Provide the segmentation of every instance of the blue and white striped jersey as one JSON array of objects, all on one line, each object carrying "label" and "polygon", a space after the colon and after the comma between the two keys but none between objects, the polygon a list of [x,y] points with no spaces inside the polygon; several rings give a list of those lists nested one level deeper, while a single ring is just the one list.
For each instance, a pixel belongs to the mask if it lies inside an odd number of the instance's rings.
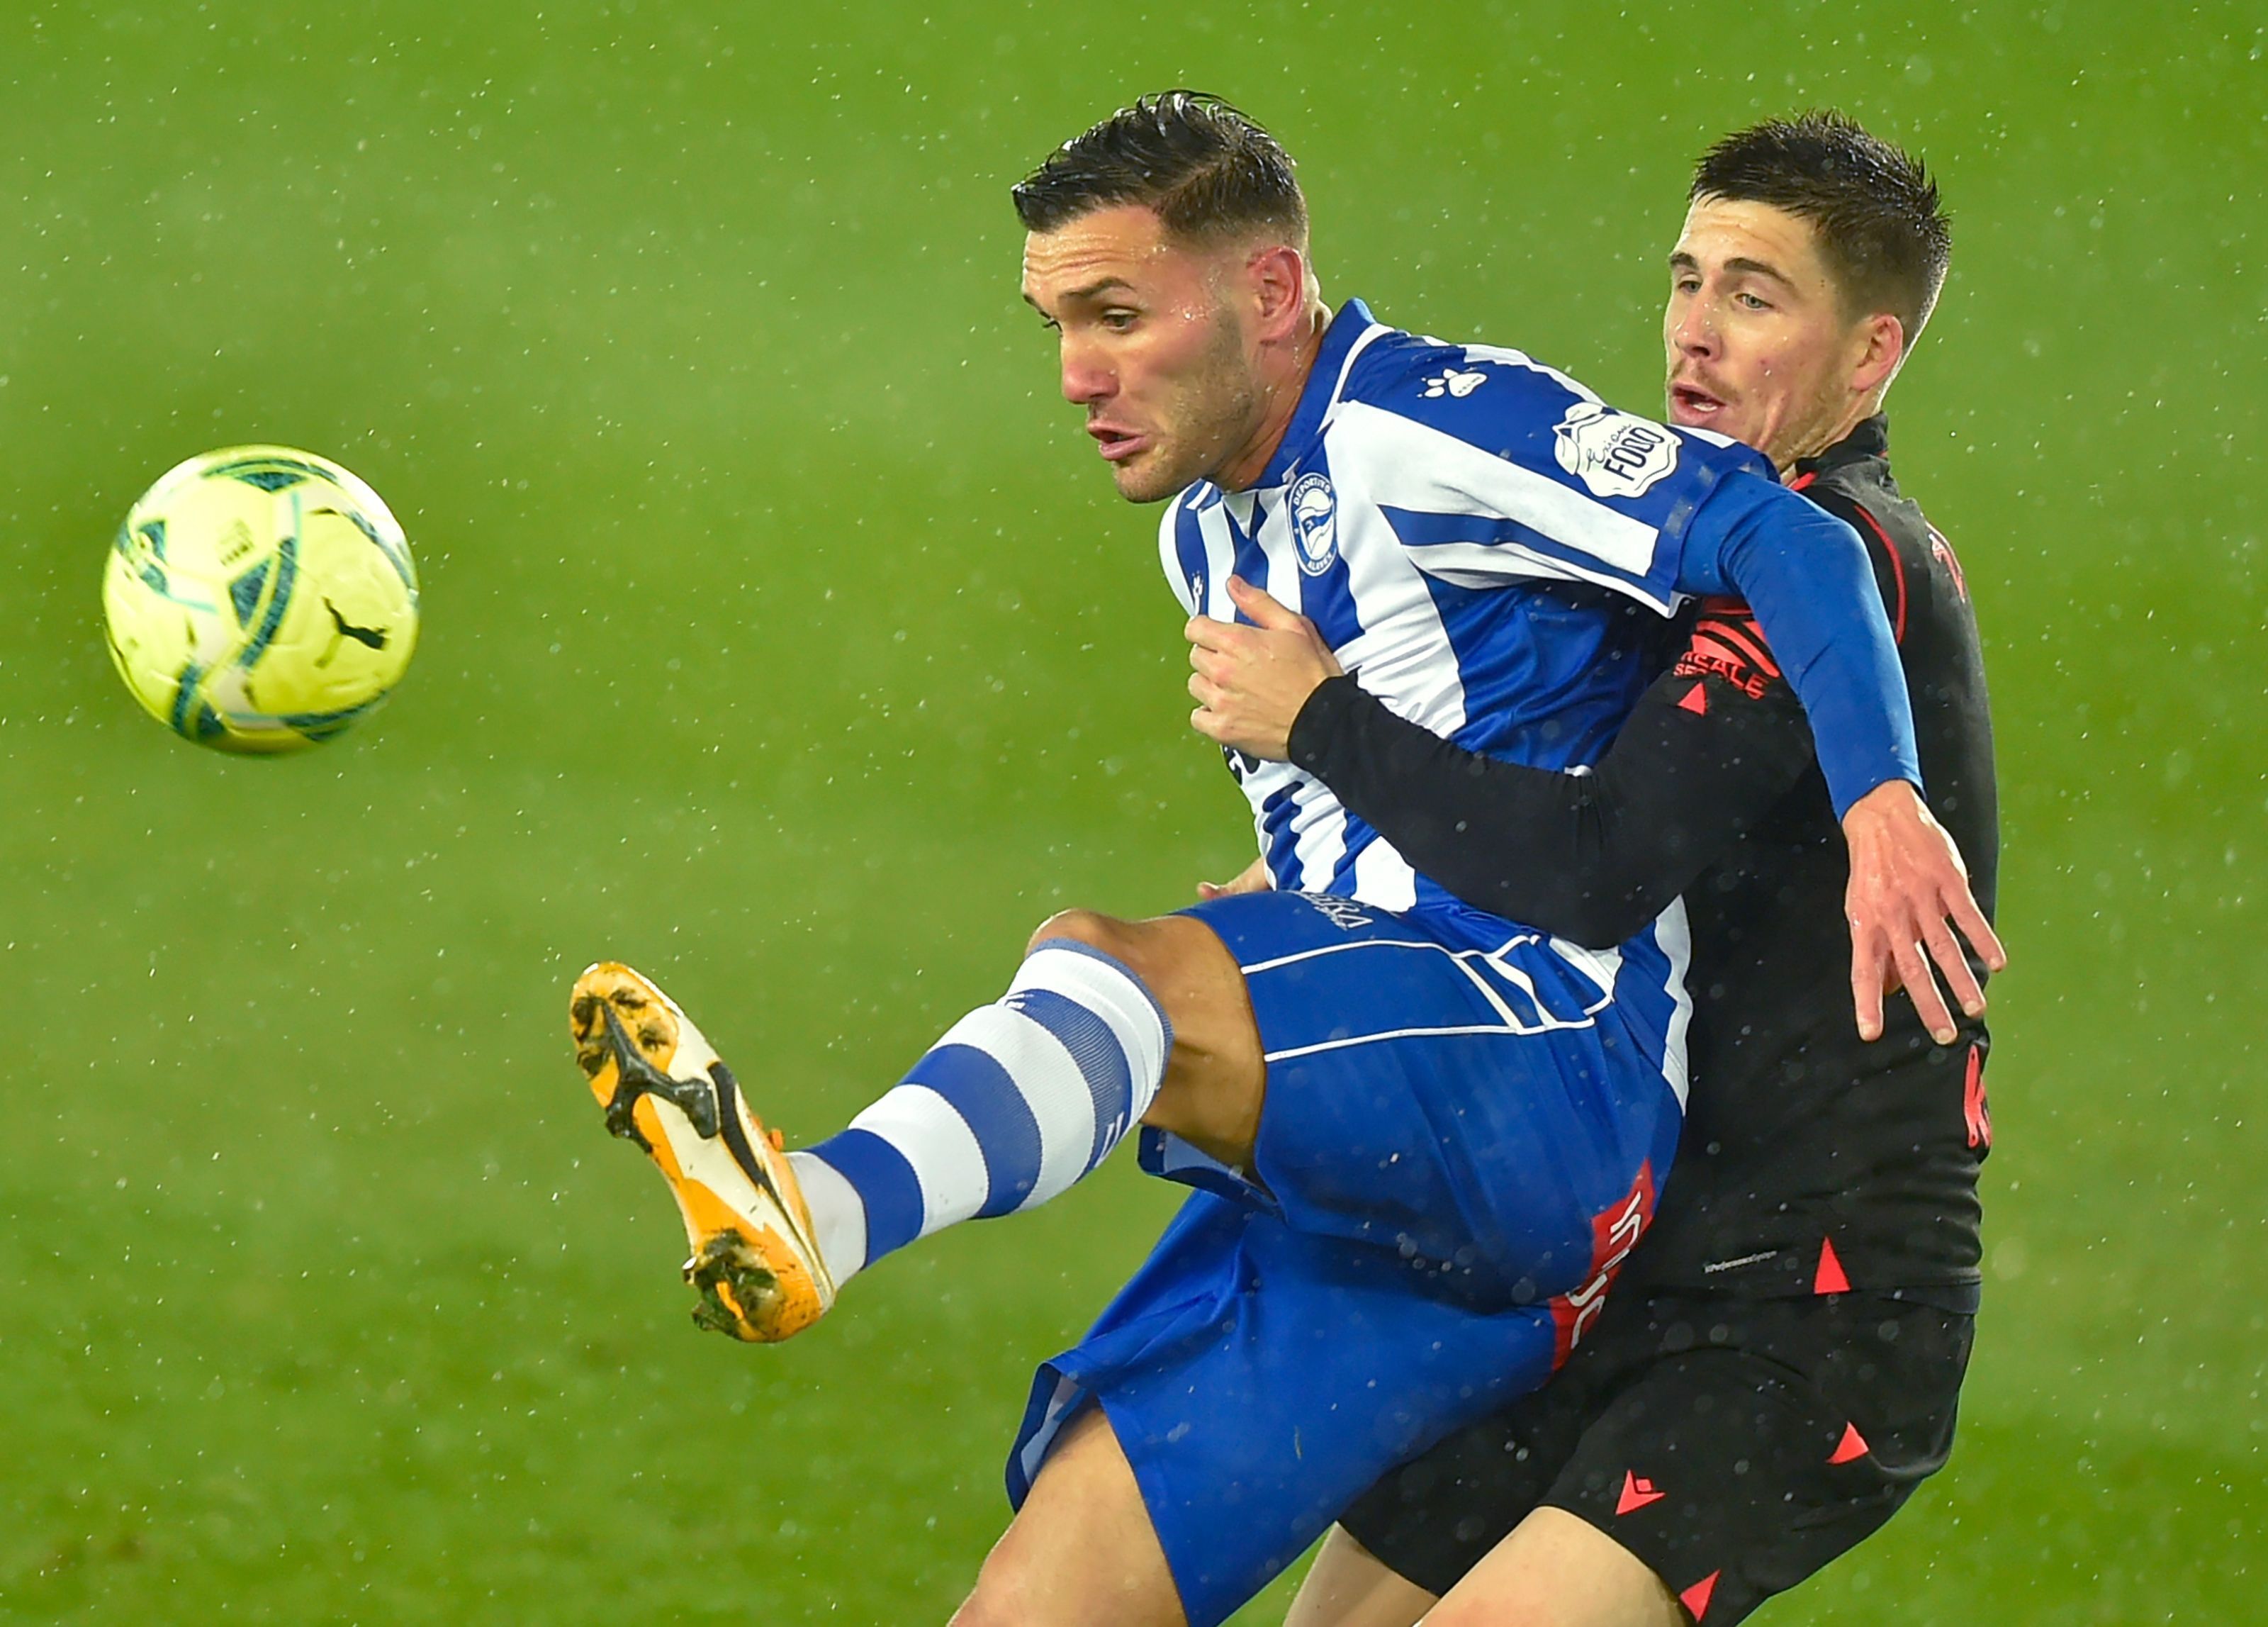
[{"label": "blue and white striped jersey", "polygon": [[[1234,620],[1226,580],[1235,573],[1311,618],[1360,684],[1400,714],[1468,748],[1543,768],[1565,769],[1602,754],[1650,678],[1654,634],[1690,583],[1683,562],[1688,524],[1707,495],[1736,475],[1778,480],[1760,454],[1705,432],[1674,430],[1608,407],[1580,383],[1514,350],[1445,344],[1388,328],[1353,300],[1336,314],[1284,441],[1253,488],[1231,493],[1201,481],[1175,498],[1161,524],[1161,563],[1188,612]],[[1278,888],[1344,896],[1392,911],[1453,902],[1305,771],[1229,754],[1251,805],[1262,850]]]}]

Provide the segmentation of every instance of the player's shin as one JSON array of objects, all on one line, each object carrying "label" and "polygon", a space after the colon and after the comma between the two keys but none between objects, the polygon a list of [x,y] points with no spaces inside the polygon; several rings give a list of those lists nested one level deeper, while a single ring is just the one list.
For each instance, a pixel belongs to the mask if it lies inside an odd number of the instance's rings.
[{"label": "player's shin", "polygon": [[1002,999],[968,1014],[919,1060],[902,1082],[857,1116],[848,1130],[792,1157],[811,1209],[821,1254],[837,1283],[885,1254],[953,1224],[1029,1209],[1061,1194],[1094,1168],[1145,1111],[1162,1080],[1173,1039],[1163,1009],[1138,976],[1121,962],[1083,943],[1054,938],[1034,947]]}]

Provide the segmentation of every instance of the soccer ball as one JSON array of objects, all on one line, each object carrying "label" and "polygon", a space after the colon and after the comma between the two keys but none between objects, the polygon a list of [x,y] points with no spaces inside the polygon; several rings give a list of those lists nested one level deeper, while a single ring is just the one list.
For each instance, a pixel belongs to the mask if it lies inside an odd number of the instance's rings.
[{"label": "soccer ball", "polygon": [[109,649],[119,672],[144,709],[188,740],[226,752],[290,752],[331,738],[379,706],[404,672],[416,640],[419,606],[416,567],[401,527],[376,492],[351,473],[325,458],[284,447],[257,446],[219,449],[187,460],[160,477],[129,512],[107,564],[103,595]]}]

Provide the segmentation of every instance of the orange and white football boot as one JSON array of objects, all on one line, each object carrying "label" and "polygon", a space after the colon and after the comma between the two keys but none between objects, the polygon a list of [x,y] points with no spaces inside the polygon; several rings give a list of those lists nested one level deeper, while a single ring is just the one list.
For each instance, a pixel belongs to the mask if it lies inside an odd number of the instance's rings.
[{"label": "orange and white football boot", "polygon": [[576,981],[571,1002],[571,1024],[579,1065],[603,1108],[610,1132],[643,1147],[667,1180],[681,1214],[691,1251],[682,1272],[702,1296],[692,1314],[696,1325],[751,1342],[784,1341],[817,1320],[832,1305],[836,1289],[816,1245],[813,1220],[778,1133],[768,1130],[747,1106],[732,1074],[684,1013],[651,981],[625,965],[600,961],[586,969]]}]

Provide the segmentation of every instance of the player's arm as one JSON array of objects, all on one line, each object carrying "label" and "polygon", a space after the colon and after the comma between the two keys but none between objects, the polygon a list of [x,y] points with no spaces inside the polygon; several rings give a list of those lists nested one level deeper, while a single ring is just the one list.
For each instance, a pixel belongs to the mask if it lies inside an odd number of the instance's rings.
[{"label": "player's arm", "polygon": [[1850,525],[1800,495],[1743,470],[1725,476],[1696,510],[1680,536],[1675,587],[1684,594],[1734,595],[1750,604],[1788,682],[1807,714],[1838,819],[1866,795],[1893,780],[1921,785],[1910,704],[1892,631],[1865,546]]},{"label": "player's arm", "polygon": [[[1793,696],[1772,677],[1752,619],[1735,607],[1705,616],[1684,660],[1646,692],[1606,756],[1582,775],[1543,770],[1471,753],[1396,715],[1344,676],[1322,682],[1301,706],[1287,741],[1290,760],[1322,779],[1345,806],[1380,832],[1418,870],[1469,903],[1593,948],[1612,947],[1642,928],[1788,790],[1812,759],[1809,733]],[[1702,670],[1696,650],[1714,664]]]},{"label": "player's arm", "polygon": [[1996,971],[2006,958],[1970,894],[1957,852],[1922,805],[1911,712],[1888,623],[1859,541],[1850,528],[1778,484],[1753,450],[1683,437],[1612,410],[1525,366],[1505,363],[1462,398],[1399,397],[1392,411],[1414,427],[1390,432],[1403,450],[1368,470],[1374,500],[1421,571],[1464,587],[1550,576],[1613,583],[1659,607],[1679,593],[1731,594],[1752,604],[1811,723],[1819,758],[1852,849],[1852,986],[1861,1035],[1879,1038],[1881,995],[1894,966],[1933,1035],[1949,1043],[1956,1032],[1926,964],[1933,957],[1967,1011],[1981,1013],[1984,1000],[1947,923],[1952,921]]},{"label": "player's arm", "polygon": [[1752,605],[1808,716],[1838,818],[1866,795],[1893,780],[1920,784],[1911,712],[1889,628],[1861,543],[1846,525],[1779,484],[1767,461],[1751,448],[1677,433],[1600,404],[1557,375],[1467,346],[1464,356],[1484,376],[1461,397],[1419,394],[1400,377],[1362,408],[1384,447],[1364,470],[1371,496],[1421,572],[1466,588],[1546,578],[1609,583],[1665,611],[1677,595],[1733,595]]},{"label": "player's arm", "polygon": [[1816,751],[1851,850],[1852,871],[1845,907],[1853,944],[1852,981],[1859,1032],[1868,1040],[1881,1036],[1881,999],[1893,975],[1905,985],[1933,1039],[1951,1044],[1957,1031],[1928,965],[1933,958],[1965,1012],[1981,1015],[1985,1001],[1953,933],[1955,927],[1992,970],[2005,965],[2005,953],[1972,895],[1957,847],[1922,802],[1910,706],[1889,623],[1864,547],[1851,526],[1773,482],[1743,471],[1725,478],[1700,505],[1682,533],[1677,585],[1683,592],[1734,592],[1750,603],[1810,721]]},{"label": "player's arm", "polygon": [[[1607,756],[1589,775],[1572,776],[1498,761],[1462,750],[1393,714],[1348,680],[1311,623],[1234,578],[1228,589],[1249,625],[1191,619],[1193,725],[1213,739],[1259,757],[1292,760],[1324,780],[1349,809],[1380,831],[1422,873],[1476,905],[1595,947],[1620,942],[1660,911],[1792,783],[1813,758],[1809,728],[1753,618],[1741,606],[1711,607],[1683,657],[1643,699]],[[1943,1039],[1952,1022],[1926,968],[1910,984],[1926,1024]],[[1861,1034],[1880,1035],[1881,971],[1870,993],[1853,973]],[[1948,941],[1960,975],[1946,974],[1965,1009],[1981,1010],[1981,990]]]},{"label": "player's arm", "polygon": [[1419,871],[1468,902],[1594,948],[1619,944],[1654,917],[1788,788],[1812,759],[1809,731],[1749,614],[1736,604],[1713,608],[1697,623],[1683,659],[1643,697],[1604,758],[1582,775],[1539,769],[1469,751],[1399,716],[1344,675],[1311,623],[1234,578],[1227,589],[1252,625],[1192,621],[1192,691],[1203,704],[1192,721],[1204,734],[1252,755],[1288,759],[1323,780],[1347,808],[1381,832]]}]

